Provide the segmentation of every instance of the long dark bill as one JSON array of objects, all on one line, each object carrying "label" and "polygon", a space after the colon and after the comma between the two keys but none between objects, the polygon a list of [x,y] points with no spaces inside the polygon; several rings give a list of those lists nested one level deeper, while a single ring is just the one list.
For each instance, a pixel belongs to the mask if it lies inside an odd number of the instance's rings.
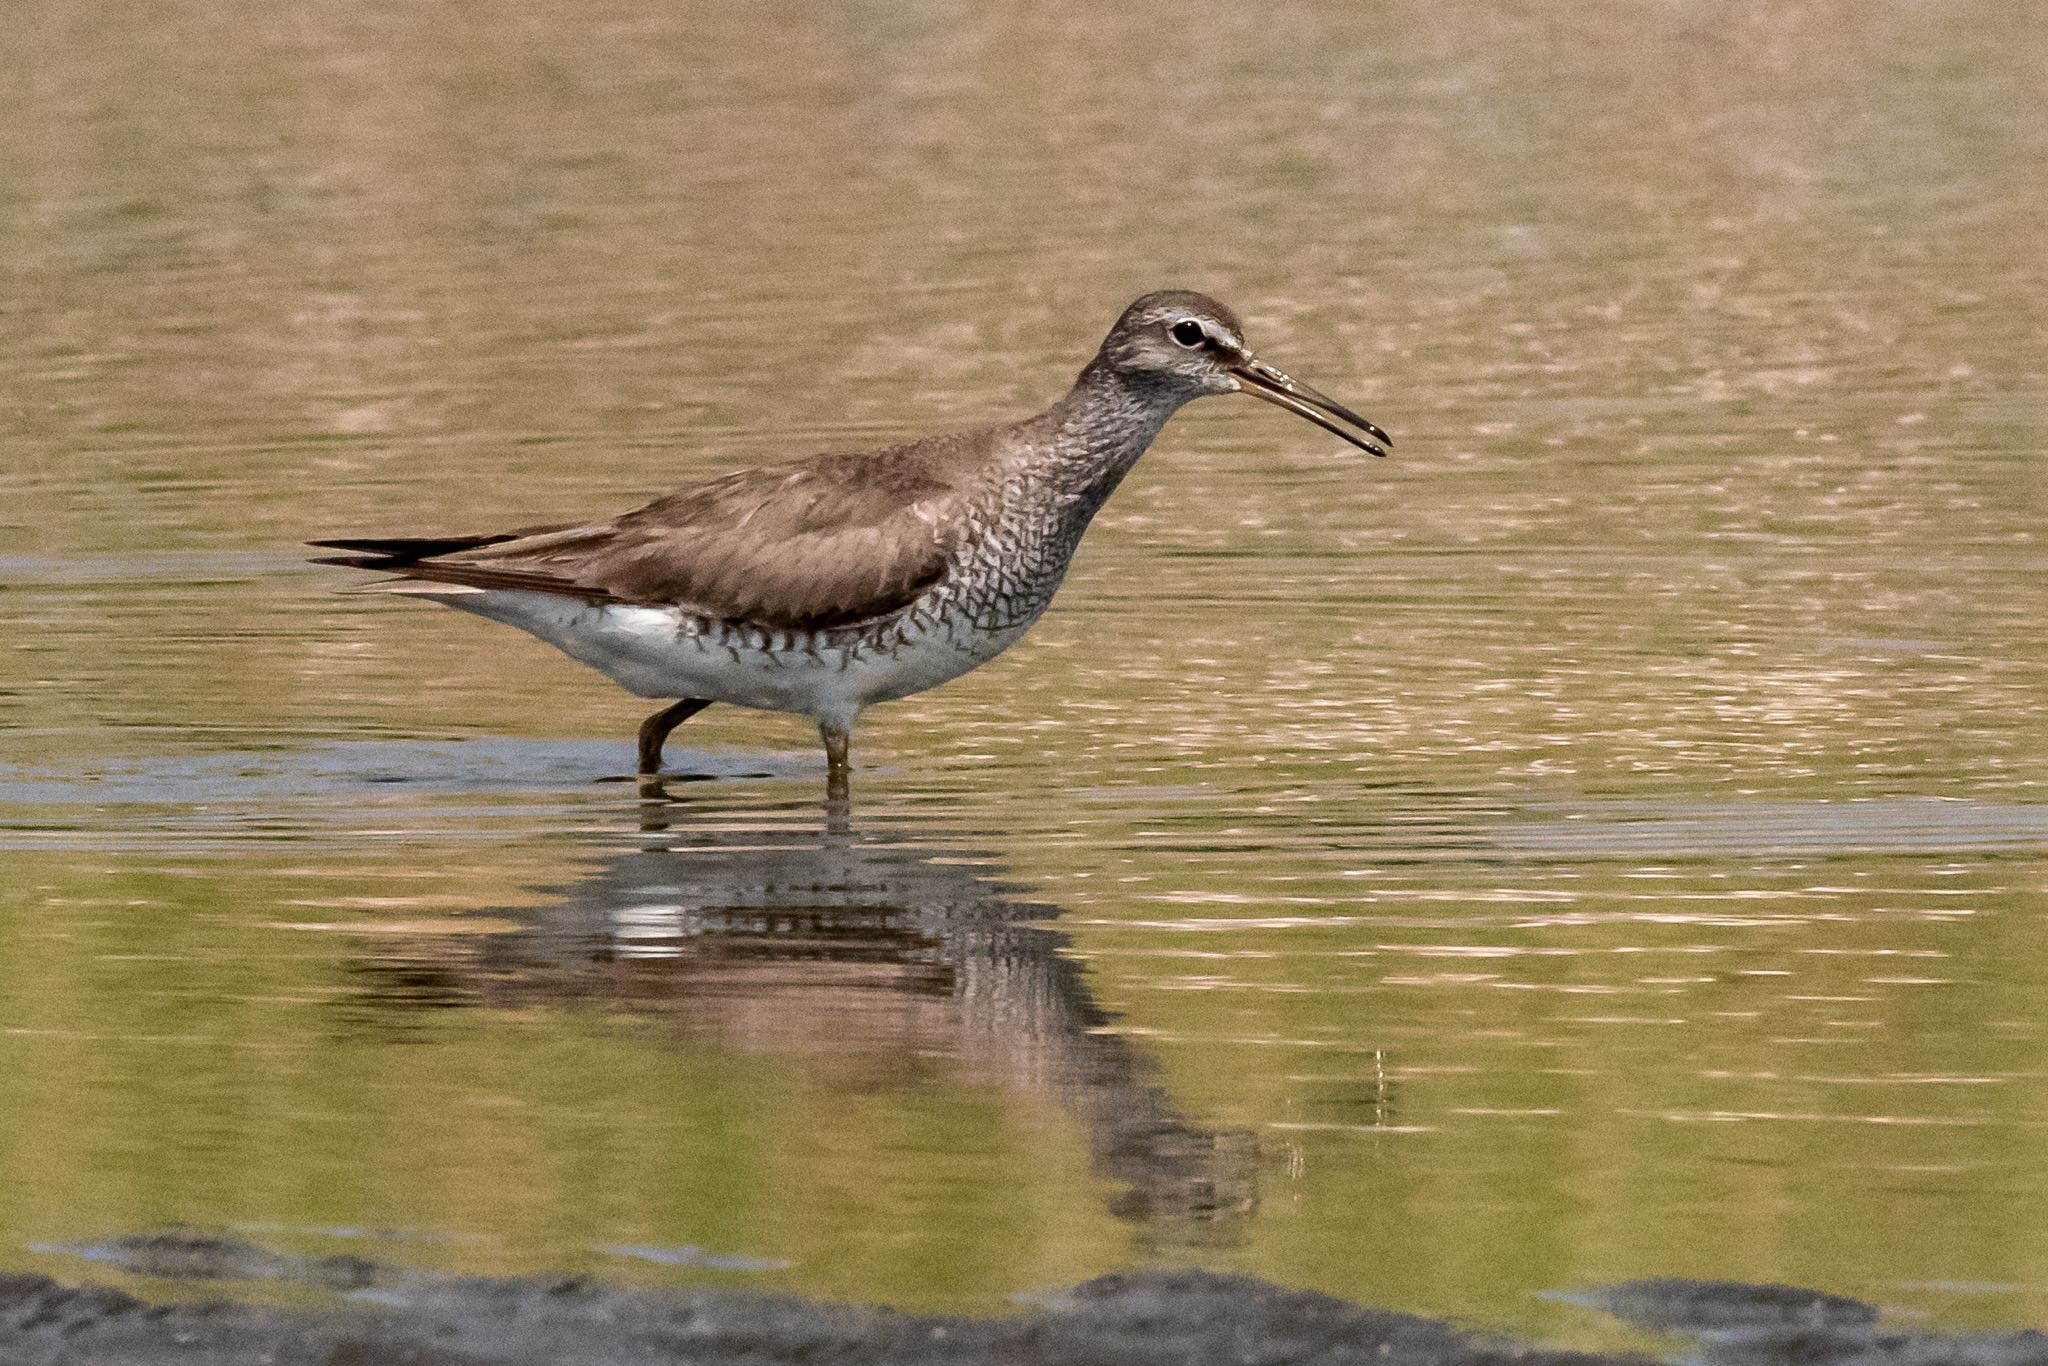
[{"label": "long dark bill", "polygon": [[1288,410],[1376,457],[1385,457],[1392,440],[1383,429],[1311,387],[1295,380],[1268,364],[1248,356],[1243,361],[1231,367],[1231,373],[1241,381],[1243,391]]}]

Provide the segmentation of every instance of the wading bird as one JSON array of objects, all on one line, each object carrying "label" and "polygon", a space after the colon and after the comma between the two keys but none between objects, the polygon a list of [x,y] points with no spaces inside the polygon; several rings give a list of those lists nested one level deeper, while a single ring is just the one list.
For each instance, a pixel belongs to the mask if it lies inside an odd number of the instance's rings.
[{"label": "wading bird", "polygon": [[1167,291],[1144,295],[1126,308],[1068,393],[1040,414],[1005,425],[922,439],[868,453],[826,453],[780,467],[745,470],[684,488],[617,517],[479,535],[341,538],[311,543],[341,553],[317,561],[395,574],[385,591],[432,600],[526,630],[644,698],[676,699],[639,727],[638,772],[658,776],[665,739],[676,726],[715,701],[806,716],[817,725],[828,757],[828,793],[846,795],[850,731],[863,708],[938,686],[998,656],[1046,610],[1090,521],[1175,411],[1198,397],[1243,391],[1282,407],[1378,457],[1391,440],[1378,426],[1253,356],[1233,311],[1199,292]]}]

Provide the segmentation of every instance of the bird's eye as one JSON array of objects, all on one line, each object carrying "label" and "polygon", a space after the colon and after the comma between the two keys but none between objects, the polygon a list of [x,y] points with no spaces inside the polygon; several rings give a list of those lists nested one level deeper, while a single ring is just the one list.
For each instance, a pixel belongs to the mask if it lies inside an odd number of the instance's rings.
[{"label": "bird's eye", "polygon": [[1202,345],[1206,338],[1206,333],[1199,323],[1191,319],[1183,319],[1171,328],[1170,334],[1177,343],[1185,347],[1192,348]]}]

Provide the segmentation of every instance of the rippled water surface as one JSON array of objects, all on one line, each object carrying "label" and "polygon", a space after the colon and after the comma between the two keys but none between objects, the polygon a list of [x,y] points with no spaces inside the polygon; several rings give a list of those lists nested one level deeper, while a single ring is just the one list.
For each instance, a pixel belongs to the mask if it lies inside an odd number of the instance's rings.
[{"label": "rippled water surface", "polygon": [[[1883,3],[1033,7],[1029,12],[498,1],[459,6],[41,5],[0,103],[0,1267],[111,1277],[63,1248],[174,1222],[433,1269],[574,1269],[977,1310],[1137,1261],[1192,1262],[1572,1341],[1599,1331],[1547,1291],[1658,1273],[1800,1282],[1961,1324],[2048,1324],[2048,578],[2045,29],[2024,5]],[[1098,522],[1053,613],[1002,662],[864,722],[852,812],[828,819],[814,738],[796,720],[715,709],[676,734],[668,802],[621,783],[641,705],[527,638],[428,606],[337,592],[351,576],[300,562],[309,535],[478,529],[599,513],[727,468],[1025,414],[1059,394],[1124,301],[1161,285],[1205,287],[1239,307],[1261,352],[1391,428],[1396,457],[1370,462],[1262,404],[1205,400],[1177,419]]]}]

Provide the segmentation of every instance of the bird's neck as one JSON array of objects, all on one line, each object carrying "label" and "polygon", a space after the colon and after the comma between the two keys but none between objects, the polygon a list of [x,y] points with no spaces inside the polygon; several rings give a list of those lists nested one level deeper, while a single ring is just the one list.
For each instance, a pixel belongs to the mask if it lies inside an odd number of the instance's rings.
[{"label": "bird's neck", "polygon": [[1046,484],[1088,517],[1099,508],[1144,453],[1166,421],[1193,396],[1183,391],[1136,382],[1097,359],[1083,369],[1070,392],[1033,422],[1042,425],[1038,458],[1033,460]]},{"label": "bird's neck", "polygon": [[990,434],[995,461],[987,471],[986,500],[975,522],[980,530],[962,546],[959,582],[990,585],[1000,608],[977,605],[978,619],[999,619],[1021,629],[1046,608],[1092,518],[1188,396],[1134,383],[1097,359],[1084,369],[1069,393],[1038,416]]}]

